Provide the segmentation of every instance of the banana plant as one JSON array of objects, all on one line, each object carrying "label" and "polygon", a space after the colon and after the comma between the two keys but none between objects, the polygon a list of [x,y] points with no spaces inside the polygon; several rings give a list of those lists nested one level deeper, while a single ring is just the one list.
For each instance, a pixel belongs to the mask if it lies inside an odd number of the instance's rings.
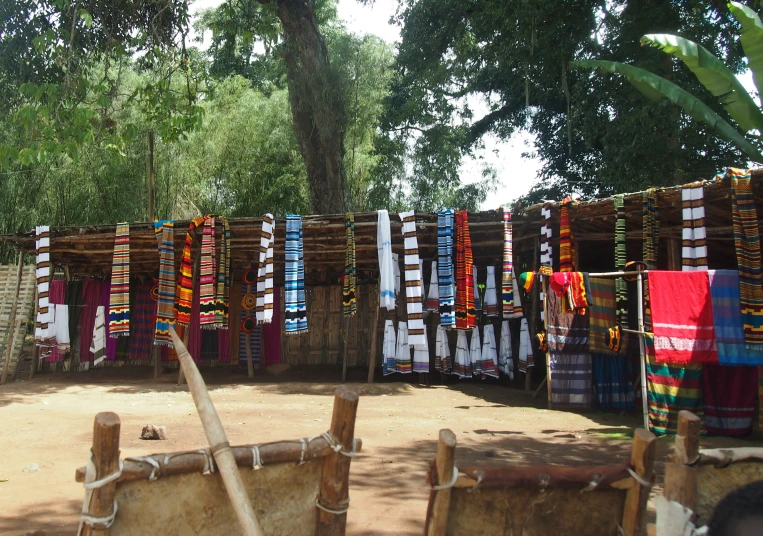
[{"label": "banana plant", "polygon": [[[667,99],[684,110],[691,117],[708,125],[717,136],[735,145],[753,161],[763,164],[763,154],[744,134],[759,138],[763,132],[763,111],[725,64],[704,47],[690,40],[670,34],[647,34],[640,39],[643,45],[655,47],[683,61],[707,90],[718,99],[720,103],[739,128],[726,121],[698,98],[675,84],[653,73],[629,64],[603,60],[574,61],[570,64],[576,68],[592,68],[607,73],[615,73],[623,76],[646,97],[655,100]],[[763,25],[758,15],[751,9],[737,2],[730,2],[728,7],[741,26],[741,42],[759,94],[763,85]]]}]

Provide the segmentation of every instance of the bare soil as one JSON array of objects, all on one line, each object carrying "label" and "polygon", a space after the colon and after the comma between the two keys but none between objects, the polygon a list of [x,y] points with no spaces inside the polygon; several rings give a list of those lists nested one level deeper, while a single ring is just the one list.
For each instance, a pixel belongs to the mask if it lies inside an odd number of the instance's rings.
[{"label": "bare soil", "polygon": [[[348,534],[422,534],[428,494],[424,476],[436,449],[438,430],[449,427],[458,437],[456,465],[507,463],[526,464],[599,464],[619,461],[629,456],[629,437],[642,420],[639,414],[556,411],[545,410],[545,399],[499,385],[473,381],[430,387],[408,383],[350,383],[361,395],[355,436],[363,438],[363,451],[352,463],[350,493],[352,502],[348,516]],[[114,369],[77,373],[55,373],[0,387],[0,535],[21,534],[28,530],[42,529],[53,535],[74,535],[83,496],[83,486],[74,482],[74,470],[85,463],[91,442],[93,419],[98,411],[115,411],[121,418],[121,448],[123,457],[200,448],[207,444],[187,386],[175,386],[176,375],[164,374],[159,381],[145,379],[149,369]],[[329,428],[335,383],[297,382],[265,376],[252,383],[223,370],[203,371],[231,444],[243,444],[312,436]],[[139,439],[144,424],[166,425],[167,441],[146,441]],[[703,446],[712,447],[760,445],[760,441],[702,438]],[[673,438],[661,438],[658,442],[658,485],[654,490],[659,494],[664,460]],[[39,464],[39,472],[23,472],[25,466]]]}]

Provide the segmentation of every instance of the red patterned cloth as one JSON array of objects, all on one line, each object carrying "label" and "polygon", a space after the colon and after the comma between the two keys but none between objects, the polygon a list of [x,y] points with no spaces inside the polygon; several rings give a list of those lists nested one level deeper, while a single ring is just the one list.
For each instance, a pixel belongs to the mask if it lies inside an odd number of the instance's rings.
[{"label": "red patterned cloth", "polygon": [[560,265],[559,272],[572,272],[574,269],[574,249],[573,238],[569,213],[569,207],[575,202],[569,196],[561,202],[560,213],[560,232],[559,245]]},{"label": "red patterned cloth", "polygon": [[476,327],[473,285],[473,260],[469,228],[468,215],[467,211],[456,211],[455,215],[456,225],[456,264],[455,268],[456,280],[455,314],[456,322],[456,329],[467,330]]}]

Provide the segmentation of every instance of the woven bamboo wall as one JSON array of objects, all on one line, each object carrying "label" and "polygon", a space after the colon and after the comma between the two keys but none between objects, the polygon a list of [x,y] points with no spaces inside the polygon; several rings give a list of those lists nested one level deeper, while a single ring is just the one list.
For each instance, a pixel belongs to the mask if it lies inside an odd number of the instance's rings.
[{"label": "woven bamboo wall", "polygon": [[[23,267],[17,310],[13,328],[15,332],[14,341],[10,362],[8,378],[12,380],[15,374],[18,361],[20,357],[26,331],[27,324],[31,319],[34,309],[35,283],[35,268],[32,264]],[[12,308],[16,294],[17,272],[17,265],[0,265],[0,371],[2,367],[11,330],[9,325]]]}]

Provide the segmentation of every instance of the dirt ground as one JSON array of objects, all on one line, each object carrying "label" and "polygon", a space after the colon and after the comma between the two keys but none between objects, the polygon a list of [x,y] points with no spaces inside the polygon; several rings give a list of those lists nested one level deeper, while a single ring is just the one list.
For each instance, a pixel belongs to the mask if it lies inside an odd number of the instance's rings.
[{"label": "dirt ground", "polygon": [[[598,464],[618,461],[629,455],[629,436],[640,423],[640,416],[598,412],[547,411],[544,396],[535,399],[521,391],[475,381],[429,387],[406,383],[349,383],[361,395],[355,436],[363,439],[363,452],[352,461],[348,534],[422,534],[428,493],[424,480],[428,464],[434,455],[438,430],[450,427],[458,437],[456,465],[504,462],[523,464]],[[55,373],[0,387],[0,535],[21,534],[26,530],[43,529],[54,535],[75,534],[84,488],[73,480],[75,469],[84,464],[91,443],[93,419],[98,411],[115,411],[121,418],[121,448],[123,457],[201,448],[207,444],[188,388],[175,386],[175,375],[166,374],[158,381],[146,380],[147,369],[111,370],[76,373]],[[297,382],[265,377],[253,384],[223,371],[204,372],[212,397],[232,445],[313,436],[329,428],[335,383]],[[148,423],[168,426],[168,441],[140,441],[141,427]],[[751,445],[752,441],[703,437],[703,447]],[[663,463],[673,439],[664,437],[658,441],[658,473],[661,481]],[[39,471],[24,472],[28,464],[39,464]]]}]

